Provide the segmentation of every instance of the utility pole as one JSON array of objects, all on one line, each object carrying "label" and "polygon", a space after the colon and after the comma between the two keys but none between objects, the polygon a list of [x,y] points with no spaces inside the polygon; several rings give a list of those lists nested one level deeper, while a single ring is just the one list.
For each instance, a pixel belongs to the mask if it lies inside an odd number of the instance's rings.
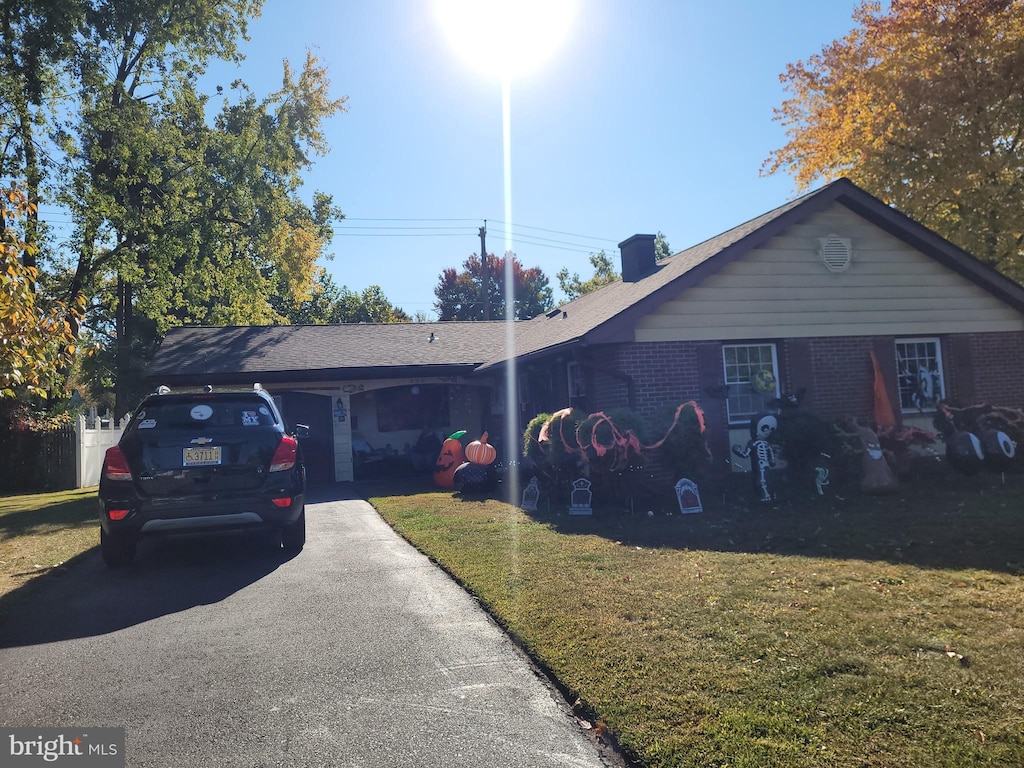
[{"label": "utility pole", "polygon": [[487,252],[486,249],[486,220],[484,220],[484,225],[478,229],[481,242],[481,275],[483,306],[483,320],[490,320],[490,309],[489,302]]}]

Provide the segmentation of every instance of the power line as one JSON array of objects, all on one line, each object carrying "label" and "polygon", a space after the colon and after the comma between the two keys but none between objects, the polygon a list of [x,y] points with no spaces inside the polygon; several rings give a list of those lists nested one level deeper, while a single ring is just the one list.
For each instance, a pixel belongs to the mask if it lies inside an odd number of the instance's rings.
[{"label": "power line", "polygon": [[[543,243],[549,243],[574,247],[579,248],[587,248],[586,244],[582,243],[575,243],[564,241],[550,239],[532,235],[515,235],[513,232],[513,239],[517,242],[528,242],[531,244],[541,245]],[[498,234],[510,234],[503,230],[493,230]]]},{"label": "power line", "polygon": [[335,229],[334,233],[336,237],[340,236],[344,238],[464,238],[471,232],[408,232],[404,233],[400,232],[354,232]]},{"label": "power line", "polygon": [[478,218],[474,219],[456,218],[364,218],[356,217],[356,218],[345,216],[342,221],[372,221],[395,222],[475,222],[483,220]]},{"label": "power line", "polygon": [[442,227],[438,226],[386,226],[382,227],[378,226],[353,226],[351,227],[343,225],[339,228],[343,231],[358,230],[414,230],[418,231],[425,230],[446,230],[457,229],[468,230],[469,228],[463,227],[461,228],[449,226]]},{"label": "power line", "polygon": [[[608,243],[617,244],[617,240],[606,238],[601,238],[576,234],[555,230],[547,229],[515,223],[512,226],[516,229],[529,229],[572,237],[579,239],[592,240]],[[494,223],[507,225],[506,221],[494,220]]]}]

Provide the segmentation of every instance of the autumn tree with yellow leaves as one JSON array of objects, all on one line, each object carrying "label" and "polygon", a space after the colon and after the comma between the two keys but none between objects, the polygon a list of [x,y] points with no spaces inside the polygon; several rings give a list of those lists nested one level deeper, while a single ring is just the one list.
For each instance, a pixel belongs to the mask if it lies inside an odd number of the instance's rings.
[{"label": "autumn tree with yellow leaves", "polygon": [[48,301],[35,290],[35,282],[39,274],[36,266],[25,266],[25,253],[35,247],[24,242],[18,233],[18,224],[24,224],[34,211],[21,188],[11,187],[0,192],[0,399],[15,397],[18,388],[33,394],[45,396],[48,388],[62,367],[69,365],[74,351],[72,321],[81,315],[84,298],[71,307],[59,301]]},{"label": "autumn tree with yellow leaves", "polygon": [[764,173],[789,172],[802,192],[820,181],[830,181],[843,176],[1015,279],[1024,280],[1024,4],[1020,0],[894,0],[886,13],[878,2],[863,2],[853,14],[858,26],[805,61],[790,64],[780,78],[789,96],[776,110],[776,119],[786,127],[788,142],[770,155],[762,169]]}]

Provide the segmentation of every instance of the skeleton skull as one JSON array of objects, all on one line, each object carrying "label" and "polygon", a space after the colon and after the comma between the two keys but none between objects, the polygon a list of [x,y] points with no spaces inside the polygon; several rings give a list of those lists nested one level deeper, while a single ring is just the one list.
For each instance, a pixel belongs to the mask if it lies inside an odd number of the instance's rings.
[{"label": "skeleton skull", "polygon": [[755,439],[766,440],[776,431],[778,425],[776,415],[764,413],[758,416],[751,426],[752,437]]}]

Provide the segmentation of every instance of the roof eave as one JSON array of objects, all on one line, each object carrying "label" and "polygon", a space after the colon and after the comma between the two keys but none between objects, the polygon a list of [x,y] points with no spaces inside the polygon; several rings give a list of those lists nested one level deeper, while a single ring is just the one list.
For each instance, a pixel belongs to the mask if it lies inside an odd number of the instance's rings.
[{"label": "roof eave", "polygon": [[298,370],[278,370],[235,372],[196,372],[171,374],[154,371],[147,373],[146,380],[152,383],[173,386],[226,385],[249,384],[257,381],[263,384],[301,383],[319,381],[337,381],[358,379],[367,380],[433,377],[468,376],[477,368],[477,364],[450,364],[446,365],[418,365]]}]

